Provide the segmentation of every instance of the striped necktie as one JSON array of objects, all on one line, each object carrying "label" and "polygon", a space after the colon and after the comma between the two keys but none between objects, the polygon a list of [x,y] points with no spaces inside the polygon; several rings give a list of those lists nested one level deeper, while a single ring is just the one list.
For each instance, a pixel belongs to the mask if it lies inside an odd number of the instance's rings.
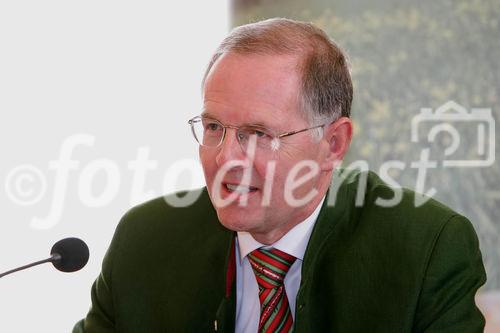
[{"label": "striped necktie", "polygon": [[267,249],[261,248],[248,253],[248,258],[254,272],[259,288],[259,296],[261,307],[258,333],[279,332],[291,332],[293,324],[293,320],[284,285],[284,279],[289,269],[296,259],[296,258],[282,251],[273,248]]}]

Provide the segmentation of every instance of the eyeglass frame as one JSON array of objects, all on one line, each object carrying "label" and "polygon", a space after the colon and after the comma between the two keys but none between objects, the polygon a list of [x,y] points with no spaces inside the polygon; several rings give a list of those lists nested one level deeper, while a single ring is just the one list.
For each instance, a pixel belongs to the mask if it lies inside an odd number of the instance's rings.
[{"label": "eyeglass frame", "polygon": [[[188,120],[188,124],[191,126],[191,130],[194,137],[198,144],[204,147],[215,148],[220,147],[224,140],[227,132],[226,129],[229,128],[236,130],[236,136],[237,140],[241,148],[241,144],[239,136],[237,134],[240,128],[244,128],[248,127],[252,128],[261,129],[267,134],[272,132],[273,134],[272,140],[281,139],[281,138],[290,136],[307,131],[318,128],[324,127],[329,124],[323,124],[299,130],[290,131],[279,134],[275,134],[274,135],[275,131],[266,127],[258,125],[245,125],[241,126],[225,125],[218,120],[210,117],[206,117],[199,115]],[[223,133],[220,142],[215,146],[211,146],[203,145],[198,139],[195,133],[194,128],[194,123],[198,120],[202,121],[203,119],[207,119],[212,120],[220,124],[223,129]]]}]

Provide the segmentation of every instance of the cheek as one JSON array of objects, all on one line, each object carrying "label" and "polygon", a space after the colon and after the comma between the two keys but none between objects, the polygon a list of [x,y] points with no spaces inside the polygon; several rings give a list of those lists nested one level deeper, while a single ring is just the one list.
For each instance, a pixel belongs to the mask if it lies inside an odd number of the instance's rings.
[{"label": "cheek", "polygon": [[253,161],[252,168],[253,173],[257,175],[260,179],[265,180],[266,178],[266,170],[269,163],[268,161],[261,161],[257,159]]},{"label": "cheek", "polygon": [[207,183],[210,184],[215,176],[216,172],[217,172],[217,168],[215,160],[215,156],[210,156],[213,155],[206,151],[204,151],[200,149],[199,154],[200,161],[202,165],[203,170],[206,180]]},{"label": "cheek", "polygon": [[[262,178],[263,184],[268,190],[271,189],[271,194],[274,201],[278,200],[283,197],[283,191],[285,182],[288,174],[291,167],[284,161],[277,160],[273,161],[269,161],[264,163],[257,164],[256,162],[255,168],[255,172]],[[274,167],[270,166],[274,164]]]},{"label": "cheek", "polygon": [[307,181],[300,185],[296,185],[298,180],[307,174],[311,174],[311,168],[302,165],[301,160],[287,161],[277,162],[274,176],[272,180],[273,190],[273,197],[284,199],[284,190],[293,190],[293,193],[300,196],[309,191],[314,185],[318,175],[317,171],[312,174],[307,176]]}]

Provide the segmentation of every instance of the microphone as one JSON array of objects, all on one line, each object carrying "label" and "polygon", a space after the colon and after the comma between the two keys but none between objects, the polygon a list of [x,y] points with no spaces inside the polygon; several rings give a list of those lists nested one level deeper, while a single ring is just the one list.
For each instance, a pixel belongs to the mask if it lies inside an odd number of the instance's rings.
[{"label": "microphone", "polygon": [[85,266],[89,258],[89,249],[85,242],[77,238],[66,238],[59,241],[54,244],[50,252],[51,256],[49,258],[32,263],[6,272],[0,274],[0,278],[12,273],[45,263],[51,262],[57,270],[64,272],[74,272],[79,270]]}]

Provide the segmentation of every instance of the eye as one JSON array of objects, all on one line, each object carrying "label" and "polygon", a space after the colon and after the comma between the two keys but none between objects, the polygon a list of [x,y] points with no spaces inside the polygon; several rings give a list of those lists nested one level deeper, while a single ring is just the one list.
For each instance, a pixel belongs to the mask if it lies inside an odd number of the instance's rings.
[{"label": "eye", "polygon": [[254,135],[258,136],[259,137],[263,137],[267,135],[265,132],[259,130],[255,130]]},{"label": "eye", "polygon": [[215,122],[206,122],[204,126],[206,131],[210,131],[213,132],[217,131],[222,130],[222,126],[219,124]]},{"label": "eye", "polygon": [[249,133],[250,135],[254,135],[258,137],[259,138],[270,137],[270,136],[264,129],[256,128],[249,128]]},{"label": "eye", "polygon": [[240,142],[245,142],[252,139],[256,139],[257,144],[260,146],[267,146],[268,142],[272,140],[272,136],[265,128],[259,127],[248,126],[240,128],[238,132],[238,138]]}]

